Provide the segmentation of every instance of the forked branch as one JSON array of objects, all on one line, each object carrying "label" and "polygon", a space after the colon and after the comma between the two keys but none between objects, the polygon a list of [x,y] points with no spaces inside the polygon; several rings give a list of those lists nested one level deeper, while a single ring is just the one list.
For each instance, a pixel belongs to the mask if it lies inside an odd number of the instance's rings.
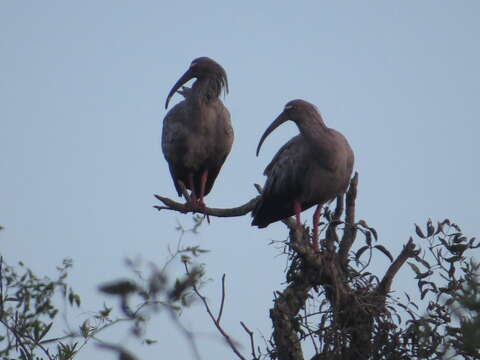
[{"label": "forked branch", "polygon": [[[225,299],[225,273],[222,277],[222,291],[221,306],[217,316],[214,315],[212,310],[205,296],[201,294],[196,284],[192,284],[192,288],[194,292],[202,302],[207,313],[217,329],[223,337],[232,350],[237,356],[241,360],[247,360],[240,352],[237,347],[237,345],[232,339],[226,332],[221,325],[221,316],[223,311],[223,307]],[[190,272],[187,263],[184,263],[186,273],[190,275]]]}]

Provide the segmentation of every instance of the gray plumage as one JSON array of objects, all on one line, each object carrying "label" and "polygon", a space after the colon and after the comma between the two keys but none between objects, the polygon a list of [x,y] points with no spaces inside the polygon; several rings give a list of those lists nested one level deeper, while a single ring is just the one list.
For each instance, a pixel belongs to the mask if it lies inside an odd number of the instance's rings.
[{"label": "gray plumage", "polygon": [[266,168],[264,172],[267,178],[261,198],[252,212],[253,220],[252,224],[262,228],[274,222],[295,214],[295,201],[303,211],[315,205],[321,205],[344,193],[347,189],[353,168],[354,160],[354,154],[346,138],[336,130],[327,127],[315,106],[303,100],[294,100],[287,103],[283,111],[264,133],[257,148],[257,155],[264,140],[274,129],[287,120],[293,120],[297,125],[301,133],[283,145]]},{"label": "gray plumage", "polygon": [[[163,123],[162,142],[162,149],[168,164],[173,181],[179,196],[181,196],[181,190],[178,183],[179,179],[203,202],[203,196],[209,193],[222,166],[231,149],[234,137],[229,112],[219,98],[222,91],[228,92],[228,84],[225,70],[213,60],[207,57],[201,57],[192,61],[190,67],[175,84],[168,95],[165,107],[167,108],[170,99],[180,87],[192,78],[197,78],[191,88],[182,88],[179,92],[186,98],[174,106],[166,115]],[[205,178],[202,185],[202,174]]]}]

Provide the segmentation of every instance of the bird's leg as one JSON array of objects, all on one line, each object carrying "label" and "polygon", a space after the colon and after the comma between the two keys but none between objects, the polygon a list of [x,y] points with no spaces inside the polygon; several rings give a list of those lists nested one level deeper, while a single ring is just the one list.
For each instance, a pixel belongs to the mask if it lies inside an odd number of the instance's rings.
[{"label": "bird's leg", "polygon": [[190,190],[191,190],[190,197],[190,202],[189,206],[194,210],[198,207],[196,205],[197,203],[197,198],[195,193],[195,189],[193,175],[192,173],[189,173],[188,177]]},{"label": "bird's leg", "polygon": [[204,208],[206,207],[203,199],[204,197],[206,183],[208,176],[208,170],[204,170],[204,171],[201,176],[200,183],[200,190],[199,199],[198,201],[200,206]]},{"label": "bird's leg", "polygon": [[[206,182],[208,177],[208,170],[204,170],[201,176],[200,183],[200,191],[198,203],[199,208],[205,213],[206,211],[206,205],[204,202],[204,198]],[[210,225],[210,220],[208,214],[206,214],[207,220]]]},{"label": "bird's leg", "polygon": [[322,204],[318,204],[313,216],[313,227],[312,242],[312,246],[315,252],[320,252],[319,246],[319,242],[318,227],[320,219]]},{"label": "bird's leg", "polygon": [[300,214],[302,210],[301,208],[301,204],[297,201],[294,201],[293,206],[294,211],[295,213],[296,221],[296,225],[299,230],[302,228],[301,220],[300,218]]}]

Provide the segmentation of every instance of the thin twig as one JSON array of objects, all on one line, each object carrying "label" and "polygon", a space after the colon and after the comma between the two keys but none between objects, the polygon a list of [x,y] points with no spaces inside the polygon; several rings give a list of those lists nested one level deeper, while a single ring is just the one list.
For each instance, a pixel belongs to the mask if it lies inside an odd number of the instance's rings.
[{"label": "thin twig", "polygon": [[[206,299],[206,297],[201,294],[195,284],[192,284],[192,288],[195,293],[201,300],[209,316],[217,329],[224,338],[232,350],[237,356],[240,360],[247,360],[239,351],[230,336],[226,333],[217,320],[212,311]],[[191,275],[190,274],[186,261],[184,264],[187,275]]]},{"label": "thin twig", "polygon": [[[9,331],[13,334],[17,342],[17,345],[21,347],[26,355],[31,355],[31,353],[26,347],[23,340],[22,340],[20,336],[14,328],[9,326],[3,319],[0,319],[0,323],[2,323],[6,328]],[[52,359],[49,354],[50,353],[46,353],[49,359]]]},{"label": "thin twig", "polygon": [[246,331],[250,338],[251,349],[252,359],[258,359],[255,349],[254,339],[253,335],[254,335],[253,331],[251,331],[241,320],[240,323],[244,330]]},{"label": "thin twig", "polygon": [[408,258],[413,257],[418,253],[418,250],[415,250],[415,245],[411,237],[397,258],[389,267],[386,272],[383,278],[379,284],[376,291],[379,295],[386,296],[390,290],[391,285],[394,278],[396,274],[400,269]]},{"label": "thin twig", "polygon": [[219,324],[220,322],[223,311],[225,299],[225,272],[222,276],[222,292],[220,309],[216,320]]}]

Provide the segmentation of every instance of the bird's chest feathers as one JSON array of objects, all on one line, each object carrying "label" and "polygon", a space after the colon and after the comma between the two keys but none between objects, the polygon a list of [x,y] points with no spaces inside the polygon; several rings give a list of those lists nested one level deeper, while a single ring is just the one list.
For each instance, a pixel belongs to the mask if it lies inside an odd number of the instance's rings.
[{"label": "bird's chest feathers", "polygon": [[205,109],[198,111],[196,111],[187,117],[188,125],[188,131],[185,131],[184,136],[185,144],[184,163],[190,167],[196,167],[202,164],[210,161],[217,156],[221,146],[222,138],[221,134],[224,130],[225,125],[217,115],[216,112],[209,109]]}]

